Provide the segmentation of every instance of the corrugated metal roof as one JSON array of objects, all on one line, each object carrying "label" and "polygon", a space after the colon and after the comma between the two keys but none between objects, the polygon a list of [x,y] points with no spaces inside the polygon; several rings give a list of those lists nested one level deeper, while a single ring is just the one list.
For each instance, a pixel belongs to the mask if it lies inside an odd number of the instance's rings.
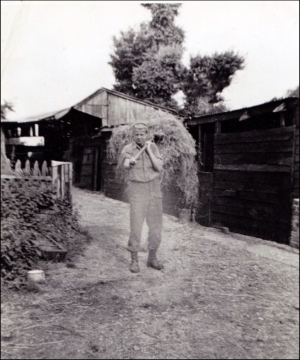
[{"label": "corrugated metal roof", "polygon": [[66,108],[68,109],[65,109],[53,112],[54,111],[50,112],[44,113],[30,117],[20,120],[14,121],[6,120],[0,121],[3,123],[17,123],[19,124],[33,122],[37,122],[42,120],[59,119],[65,115],[69,112],[71,108]]}]

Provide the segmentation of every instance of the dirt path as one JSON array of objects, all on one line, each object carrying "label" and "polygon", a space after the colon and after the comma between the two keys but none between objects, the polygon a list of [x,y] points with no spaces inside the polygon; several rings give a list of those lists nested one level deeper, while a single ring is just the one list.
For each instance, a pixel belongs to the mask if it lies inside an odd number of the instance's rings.
[{"label": "dirt path", "polygon": [[[164,216],[163,241],[158,255],[166,267],[160,272],[146,267],[147,251],[140,253],[140,274],[132,274],[128,270],[130,256],[125,248],[129,234],[129,205],[91,192],[75,189],[74,199],[82,215],[82,224],[94,238],[73,268],[63,263],[45,264],[47,282],[40,293],[23,295],[13,294],[3,305],[2,324],[6,337],[2,343],[2,358],[101,359],[151,358],[226,359],[267,359],[274,358],[299,359],[299,251],[283,245],[236,234],[224,234],[218,230],[191,223],[183,223],[171,216]],[[142,244],[146,247],[146,227],[144,228]]]}]

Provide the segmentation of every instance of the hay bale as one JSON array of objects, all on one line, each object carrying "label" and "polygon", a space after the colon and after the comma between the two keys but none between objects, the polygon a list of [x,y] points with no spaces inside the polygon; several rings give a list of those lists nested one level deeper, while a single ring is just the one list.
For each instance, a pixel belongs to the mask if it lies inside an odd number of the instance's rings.
[{"label": "hay bale", "polygon": [[[188,207],[197,201],[198,193],[198,167],[195,158],[196,153],[195,146],[195,141],[182,123],[171,115],[162,112],[152,113],[144,112],[139,120],[145,122],[149,125],[149,139],[154,140],[163,158],[164,166],[161,175],[161,181],[162,185],[167,187],[174,183],[183,192],[183,200]],[[132,128],[133,124],[121,125],[113,129],[111,137],[108,144],[108,156],[110,159],[117,160],[124,146],[132,142]],[[125,181],[128,173],[119,162],[116,169],[118,176]]]}]

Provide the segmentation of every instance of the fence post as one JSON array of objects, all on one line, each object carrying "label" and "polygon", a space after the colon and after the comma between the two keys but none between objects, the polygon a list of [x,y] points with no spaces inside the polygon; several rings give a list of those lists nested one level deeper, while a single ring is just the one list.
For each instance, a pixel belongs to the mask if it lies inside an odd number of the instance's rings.
[{"label": "fence post", "polygon": [[41,170],[42,176],[47,176],[48,174],[47,163],[44,159],[44,161],[42,165],[42,172]]},{"label": "fence post", "polygon": [[16,174],[21,175],[22,173],[21,165],[21,161],[18,159],[16,162],[15,166],[15,170]]},{"label": "fence post", "polygon": [[69,201],[72,202],[72,192],[73,176],[73,164],[71,161],[68,165],[69,171]]},{"label": "fence post", "polygon": [[51,165],[52,181],[53,187],[56,186],[57,188],[56,187],[57,198],[62,199],[66,197],[68,198],[71,203],[72,195],[72,173],[73,169],[72,165],[74,165],[70,162],[64,162],[51,160]]},{"label": "fence post", "polygon": [[39,165],[37,159],[34,164],[33,171],[33,176],[40,176],[41,174],[39,169]]},{"label": "fence post", "polygon": [[58,190],[58,170],[57,166],[54,165],[54,161],[51,161],[51,165],[52,181],[52,186],[54,190],[56,186],[56,196],[57,198]]},{"label": "fence post", "polygon": [[30,175],[30,161],[27,159],[25,163],[24,175]]},{"label": "fence post", "polygon": [[63,163],[61,166],[60,164],[60,168],[61,182],[61,199],[64,199],[65,195],[65,166]]}]

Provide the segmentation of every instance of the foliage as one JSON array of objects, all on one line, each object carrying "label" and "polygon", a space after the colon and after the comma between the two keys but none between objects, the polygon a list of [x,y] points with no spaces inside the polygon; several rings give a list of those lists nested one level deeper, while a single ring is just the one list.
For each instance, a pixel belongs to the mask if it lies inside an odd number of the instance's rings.
[{"label": "foliage", "polygon": [[[14,280],[24,278],[28,270],[33,268],[37,263],[41,254],[39,247],[41,239],[49,236],[69,249],[72,245],[69,239],[73,231],[79,231],[78,220],[78,215],[74,212],[70,203],[65,201],[60,201],[55,199],[52,190],[39,188],[38,192],[34,193],[26,188],[22,187],[17,183],[11,183],[8,191],[2,191],[1,212],[1,278],[7,280]],[[39,215],[44,211],[51,211],[54,213],[47,217],[47,221]]]},{"label": "foliage", "polygon": [[178,90],[178,85],[180,82],[183,66],[180,60],[183,52],[182,43],[184,39],[184,35],[183,30],[174,25],[174,19],[178,12],[179,4],[141,4],[152,12],[152,21],[149,23],[142,23],[138,32],[130,29],[126,32],[121,32],[120,38],[113,37],[114,47],[114,52],[109,63],[112,67],[115,75],[116,81],[115,90],[123,92],[129,95],[135,96],[141,99],[146,99],[161,105],[176,107],[176,102],[171,98]]},{"label": "foliage", "polygon": [[[139,30],[135,32],[132,28],[125,32],[121,32],[120,37],[113,37],[114,52],[109,63],[112,67],[116,78],[115,90],[161,105],[171,107],[178,110],[182,115],[189,116],[226,111],[221,93],[225,87],[229,86],[236,71],[243,69],[244,58],[230,51],[210,56],[204,56],[198,55],[190,58],[190,65],[187,69],[181,61],[183,53],[184,32],[180,27],[175,26],[174,22],[181,4],[161,3],[141,4],[152,12],[152,20],[148,23],[142,23]],[[172,97],[181,89],[186,97],[186,101],[183,109],[179,109],[178,104]]]},{"label": "foliage", "polygon": [[295,89],[289,90],[287,92],[286,96],[289,97],[299,97],[299,84]]},{"label": "foliage", "polygon": [[226,109],[223,103],[223,99],[220,95],[224,88],[229,86],[236,71],[243,69],[244,58],[231,52],[225,52],[220,54],[215,53],[213,56],[201,56],[191,57],[190,69],[186,71],[182,87],[186,97],[186,111],[190,113],[199,115],[204,114],[225,111]]},{"label": "foliage", "polygon": [[1,104],[1,119],[6,119],[7,110],[8,111],[14,111],[13,106],[13,104],[5,101],[4,104]]},{"label": "foliage", "polygon": [[[198,185],[197,164],[195,160],[196,151],[195,150],[195,141],[180,121],[175,119],[167,114],[158,112],[154,113],[144,113],[142,120],[148,123],[149,129],[149,139],[154,139],[162,156],[164,162],[164,166],[161,175],[161,184],[167,187],[174,184],[182,191],[184,203],[189,206],[196,201],[198,192]],[[132,141],[132,131],[130,125],[124,125],[115,128],[109,141],[108,152],[109,157],[113,159],[119,158],[120,153],[124,146]],[[118,176],[125,180],[127,173],[122,164],[118,163],[117,170]]]},{"label": "foliage", "polygon": [[156,54],[151,50],[145,54],[145,60],[142,65],[133,70],[133,78],[132,76],[133,85],[139,92],[138,94],[140,98],[145,99],[157,104],[174,108],[177,108],[177,103],[172,97],[179,89],[179,85],[183,68],[183,67],[180,63],[180,59],[182,56],[182,48],[178,45],[170,45],[166,46],[161,46]]}]

